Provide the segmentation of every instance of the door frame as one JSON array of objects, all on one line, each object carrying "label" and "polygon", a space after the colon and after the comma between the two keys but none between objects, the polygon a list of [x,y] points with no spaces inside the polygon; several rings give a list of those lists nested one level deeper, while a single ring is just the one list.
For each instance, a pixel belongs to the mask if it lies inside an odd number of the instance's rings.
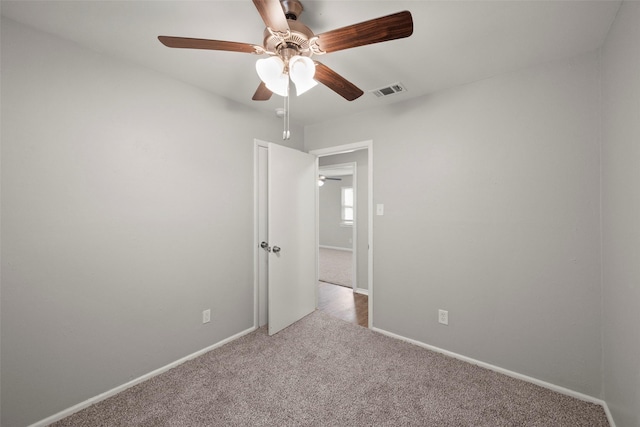
[{"label": "door frame", "polygon": [[[352,184],[354,199],[354,204],[353,209],[354,219],[357,219],[358,209],[357,197],[358,193],[357,178],[357,162],[348,162],[346,163],[334,164],[322,166],[318,166],[318,174],[322,176],[322,168],[327,168],[334,167],[332,168],[350,167],[352,172],[351,176],[352,178]],[[352,283],[352,288],[354,292],[358,292],[357,281],[357,265],[358,267],[357,258],[358,253],[357,250],[358,233],[357,235],[357,225],[353,225],[351,234],[352,244],[351,250],[352,254],[352,273],[351,277]],[[320,249],[319,230],[319,219],[320,221],[319,211],[320,207],[319,194],[317,203],[318,209],[317,217],[318,217],[318,246]],[[318,259],[318,272],[320,269],[320,264]],[[321,191],[318,188],[318,193]]]},{"label": "door frame", "polygon": [[260,214],[259,210],[260,182],[261,177],[259,173],[260,167],[259,151],[261,147],[268,150],[268,142],[257,139],[254,139],[254,193],[253,197],[254,203],[254,234],[253,239],[254,275],[254,328],[260,328],[260,281],[259,272],[260,268],[259,247]]},{"label": "door frame", "polygon": [[[367,262],[368,272],[368,327],[370,330],[373,326],[373,297],[374,293],[373,272],[373,252],[374,248],[373,241],[373,140],[366,140],[364,141],[312,150],[308,152],[319,158],[331,155],[342,154],[365,149],[367,150],[368,170],[368,174],[367,178],[368,184],[368,252]],[[316,215],[316,233],[318,234],[319,227],[318,222],[318,215]]]}]

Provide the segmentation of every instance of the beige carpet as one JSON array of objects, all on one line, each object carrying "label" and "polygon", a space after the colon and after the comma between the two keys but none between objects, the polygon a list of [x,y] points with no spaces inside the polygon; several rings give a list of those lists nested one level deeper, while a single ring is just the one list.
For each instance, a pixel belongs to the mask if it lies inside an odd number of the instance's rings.
[{"label": "beige carpet", "polygon": [[322,281],[348,287],[352,287],[352,266],[353,262],[352,259],[353,253],[349,251],[344,251],[324,248],[320,248],[319,253],[319,280]]},{"label": "beige carpet", "polygon": [[385,336],[317,311],[272,337],[263,328],[203,355],[54,424],[58,426],[90,427],[101,426],[455,426],[504,426],[587,427],[609,426],[602,406],[585,402]]}]

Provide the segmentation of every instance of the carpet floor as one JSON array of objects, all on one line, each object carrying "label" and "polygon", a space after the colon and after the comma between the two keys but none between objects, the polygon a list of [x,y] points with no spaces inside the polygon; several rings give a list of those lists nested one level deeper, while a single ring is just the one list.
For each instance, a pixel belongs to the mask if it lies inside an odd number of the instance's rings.
[{"label": "carpet floor", "polygon": [[326,248],[319,248],[319,280],[324,282],[331,283],[352,288],[352,275],[353,253],[349,251],[345,251]]},{"label": "carpet floor", "polygon": [[609,426],[602,406],[579,400],[385,336],[316,311],[272,337],[262,328],[57,422],[54,426],[319,426],[372,426]]}]

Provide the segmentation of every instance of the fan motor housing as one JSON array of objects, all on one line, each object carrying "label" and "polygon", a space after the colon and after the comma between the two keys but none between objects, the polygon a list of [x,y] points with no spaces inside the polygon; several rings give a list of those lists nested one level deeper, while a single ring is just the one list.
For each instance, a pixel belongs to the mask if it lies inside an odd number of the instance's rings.
[{"label": "fan motor housing", "polygon": [[280,2],[286,17],[290,20],[297,20],[303,10],[303,7],[299,0],[280,0]]},{"label": "fan motor housing", "polygon": [[288,20],[290,31],[284,35],[279,33],[273,32],[268,28],[265,29],[264,34],[264,47],[267,52],[278,53],[281,49],[288,48],[292,48],[296,50],[298,55],[305,56],[311,56],[313,53],[310,47],[310,40],[315,37],[313,33],[306,25],[294,20]]}]

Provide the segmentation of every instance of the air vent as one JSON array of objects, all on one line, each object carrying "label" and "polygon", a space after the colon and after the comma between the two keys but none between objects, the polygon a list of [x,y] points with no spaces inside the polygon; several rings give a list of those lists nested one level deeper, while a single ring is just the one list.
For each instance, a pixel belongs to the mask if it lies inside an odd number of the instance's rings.
[{"label": "air vent", "polygon": [[374,94],[378,97],[383,97],[399,93],[408,91],[401,83],[395,83],[388,86],[371,91]]}]

